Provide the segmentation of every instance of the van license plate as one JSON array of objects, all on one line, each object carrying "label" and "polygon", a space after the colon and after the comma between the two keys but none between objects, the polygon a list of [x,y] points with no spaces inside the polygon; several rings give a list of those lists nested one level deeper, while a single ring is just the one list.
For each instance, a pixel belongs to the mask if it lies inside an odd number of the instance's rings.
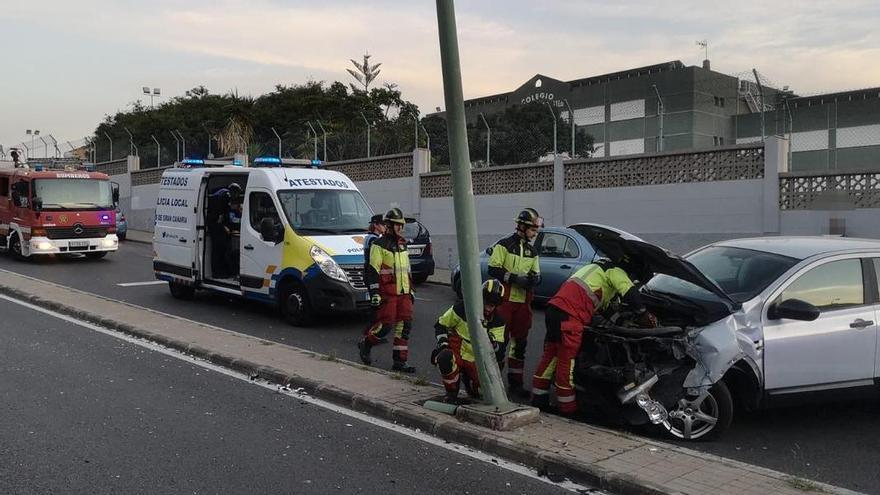
[{"label": "van license plate", "polygon": [[69,241],[69,247],[73,248],[77,248],[88,247],[89,245],[89,241]]}]

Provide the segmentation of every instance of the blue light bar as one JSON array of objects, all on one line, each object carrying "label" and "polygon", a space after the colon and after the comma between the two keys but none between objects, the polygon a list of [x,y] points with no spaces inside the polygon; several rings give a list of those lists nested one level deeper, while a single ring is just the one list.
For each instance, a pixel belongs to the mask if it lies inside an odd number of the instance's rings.
[{"label": "blue light bar", "polygon": [[98,169],[96,169],[96,164],[92,163],[86,163],[85,166],[85,170],[89,172],[94,172]]},{"label": "blue light bar", "polygon": [[282,162],[280,158],[274,157],[258,157],[254,159],[254,165],[271,165],[280,166]]},{"label": "blue light bar", "polygon": [[311,160],[311,165],[314,167],[320,167],[322,164],[323,163],[319,160]]},{"label": "blue light bar", "polygon": [[191,165],[189,166],[196,165],[204,165],[204,160],[202,159],[184,159],[181,163],[185,165]]},{"label": "blue light bar", "polygon": [[236,158],[233,162],[233,166],[243,166],[242,161],[237,159]]},{"label": "blue light bar", "polygon": [[34,169],[36,172],[40,172],[44,170],[43,165],[41,164],[36,164],[34,165]]}]

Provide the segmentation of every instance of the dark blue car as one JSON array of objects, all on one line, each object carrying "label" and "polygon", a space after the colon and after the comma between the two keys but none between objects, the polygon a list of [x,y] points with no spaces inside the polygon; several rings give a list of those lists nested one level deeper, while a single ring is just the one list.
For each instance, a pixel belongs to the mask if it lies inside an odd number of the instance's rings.
[{"label": "dark blue car", "polygon": [[[615,228],[597,224],[582,223],[566,227],[546,227],[540,230],[534,242],[538,252],[542,281],[534,290],[535,301],[541,303],[545,302],[557,292],[562,283],[580,268],[592,262],[597,256],[597,251],[601,257],[603,252],[598,247],[603,236],[621,237],[636,240],[642,240],[626,232]],[[481,276],[484,281],[488,278],[489,247],[481,254]],[[457,265],[452,274],[452,288],[461,298],[461,285],[459,268]]]},{"label": "dark blue car", "polygon": [[435,263],[432,251],[432,244],[429,231],[423,224],[412,218],[406,218],[406,223],[402,233],[407,242],[412,277],[415,284],[419,284],[424,282],[435,272]]}]

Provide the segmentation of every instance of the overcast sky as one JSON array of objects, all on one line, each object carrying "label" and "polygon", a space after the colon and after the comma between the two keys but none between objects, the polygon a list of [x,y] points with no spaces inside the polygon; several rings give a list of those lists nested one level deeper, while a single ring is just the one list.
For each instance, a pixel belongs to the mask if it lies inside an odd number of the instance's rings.
[{"label": "overcast sky", "polygon": [[[260,95],[280,84],[302,83],[310,79],[351,81],[345,70],[367,50],[383,65],[379,80],[397,83],[406,97],[419,105],[423,113],[443,105],[434,1],[423,0],[334,0],[325,2],[284,0],[149,0],[4,0],[0,6],[2,71],[0,87],[0,143],[7,147],[25,140],[25,130],[36,128],[63,141],[90,134],[105,115],[127,108],[140,97],[142,85],[160,87],[164,96],[176,96],[201,83],[215,94],[237,89],[240,94]],[[474,97],[513,90],[536,73],[569,80],[673,60],[699,66],[704,54],[694,41],[708,38],[713,69],[730,74],[744,73],[754,67],[777,83],[802,94],[880,86],[880,0],[801,1],[670,1],[458,0],[457,7],[465,96]]]}]

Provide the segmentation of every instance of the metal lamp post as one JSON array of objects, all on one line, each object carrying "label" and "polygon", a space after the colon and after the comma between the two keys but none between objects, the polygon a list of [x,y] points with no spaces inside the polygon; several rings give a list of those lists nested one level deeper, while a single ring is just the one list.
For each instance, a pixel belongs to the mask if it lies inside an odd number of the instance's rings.
[{"label": "metal lamp post", "polygon": [[311,131],[314,137],[314,160],[317,160],[318,153],[317,152],[317,133],[312,125],[310,121],[306,121],[307,125]]},{"label": "metal lamp post", "polygon": [[137,147],[134,142],[133,136],[129,129],[126,127],[122,127],[129,136],[130,144],[130,154],[134,154],[135,156],[139,156],[139,151]]},{"label": "metal lamp post", "polygon": [[113,157],[113,143],[111,138],[106,132],[102,132],[108,140],[109,142],[109,157],[108,161],[112,161]]},{"label": "metal lamp post", "polygon": [[420,124],[420,127],[425,134],[426,138],[426,145],[428,150],[430,151],[430,137],[427,130],[423,124]]},{"label": "metal lamp post", "polygon": [[544,102],[550,110],[551,114],[553,118],[553,138],[554,158],[558,154],[557,141],[557,120],[555,112],[549,102]]},{"label": "metal lamp post", "polygon": [[485,126],[487,131],[486,152],[486,166],[489,167],[491,162],[490,161],[491,139],[491,129],[483,113],[480,112],[479,116],[482,120]]},{"label": "metal lamp post", "polygon": [[567,108],[569,116],[571,127],[571,139],[570,158],[574,159],[575,155],[575,148],[576,128],[573,111],[567,99],[564,100],[564,102]]},{"label": "metal lamp post", "polygon": [[651,85],[657,97],[658,101],[659,128],[658,147],[658,151],[662,152],[664,148],[664,119],[665,109],[663,101],[658,89],[655,85]]},{"label": "metal lamp post", "polygon": [[462,285],[468,326],[476,356],[476,362],[480,378],[483,401],[494,407],[495,411],[508,410],[512,407],[505,394],[500,373],[487,333],[481,326],[482,312],[481,280],[475,207],[472,194],[472,181],[465,120],[459,51],[453,0],[436,0],[445,103],[447,108],[448,131],[453,179],[452,183],[458,247],[460,258]]},{"label": "metal lamp post", "polygon": [[169,131],[170,135],[171,134],[174,139],[176,143],[176,161],[179,162],[180,160],[180,143],[178,138],[174,132],[170,130]]},{"label": "metal lamp post", "polygon": [[211,159],[213,158],[212,149],[212,135],[204,123],[201,123],[202,128],[204,129],[207,134],[208,138],[208,145],[207,158]]},{"label": "metal lamp post", "polygon": [[282,140],[280,136],[274,128],[275,127],[270,128],[276,137],[278,141],[278,158],[282,158]]},{"label": "metal lamp post", "polygon": [[151,137],[156,144],[157,150],[156,163],[156,167],[159,168],[160,166],[161,147],[159,142],[155,136],[151,134]]},{"label": "metal lamp post", "polygon": [[182,151],[181,155],[183,159],[186,159],[186,142],[184,137],[180,131],[179,130],[179,129],[175,131],[180,138],[182,143]]},{"label": "metal lamp post", "polygon": [[39,138],[44,145],[44,154],[43,159],[48,158],[48,144],[42,135],[41,137]]},{"label": "metal lamp post", "polygon": [[[325,129],[322,124],[320,120],[316,120],[317,123],[322,132],[323,142],[323,159],[326,163],[327,159],[327,139],[326,141],[327,134]],[[317,140],[317,135],[316,138]]]}]

